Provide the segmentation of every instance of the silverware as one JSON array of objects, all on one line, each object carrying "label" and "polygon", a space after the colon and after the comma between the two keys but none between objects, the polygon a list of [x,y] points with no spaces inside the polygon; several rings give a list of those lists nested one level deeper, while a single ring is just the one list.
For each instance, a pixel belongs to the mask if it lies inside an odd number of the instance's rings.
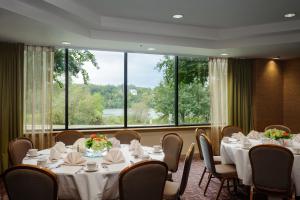
[{"label": "silverware", "polygon": [[108,168],[107,164],[103,163],[101,163],[102,168],[107,169],[108,169]]},{"label": "silverware", "polygon": [[75,174],[77,174],[82,173],[80,172],[84,169],[83,165],[80,169],[75,172]]}]

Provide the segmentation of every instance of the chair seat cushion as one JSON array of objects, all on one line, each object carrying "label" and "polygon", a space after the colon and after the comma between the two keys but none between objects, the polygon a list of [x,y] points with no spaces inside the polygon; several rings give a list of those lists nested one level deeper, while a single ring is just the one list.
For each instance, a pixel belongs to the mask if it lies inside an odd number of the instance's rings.
[{"label": "chair seat cushion", "polygon": [[217,174],[222,177],[236,177],[237,175],[236,169],[234,165],[220,164],[219,165],[215,165],[216,171]]},{"label": "chair seat cushion", "polygon": [[221,164],[221,156],[213,156],[214,163],[217,164]]},{"label": "chair seat cushion", "polygon": [[176,199],[177,194],[178,196],[179,188],[179,184],[175,182],[166,181],[165,187],[164,190],[164,199],[167,200],[171,200]]}]

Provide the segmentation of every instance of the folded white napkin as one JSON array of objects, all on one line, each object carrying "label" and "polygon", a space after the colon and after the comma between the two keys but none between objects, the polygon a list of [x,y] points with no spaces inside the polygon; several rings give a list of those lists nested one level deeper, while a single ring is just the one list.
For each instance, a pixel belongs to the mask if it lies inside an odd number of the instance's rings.
[{"label": "folded white napkin", "polygon": [[121,146],[120,141],[114,137],[110,138],[107,140],[110,141],[112,144],[112,148],[120,148]]},{"label": "folded white napkin", "polygon": [[294,134],[293,138],[291,139],[295,142],[300,143],[300,134]]},{"label": "folded white napkin", "polygon": [[104,156],[103,161],[103,163],[108,164],[118,163],[122,163],[125,162],[125,158],[122,152],[119,148],[113,148],[111,149],[110,149],[108,153]]},{"label": "folded white napkin", "polygon": [[246,137],[243,133],[239,132],[237,133],[233,133],[231,137],[237,139],[237,140],[241,140]]},{"label": "folded white napkin", "polygon": [[52,148],[51,147],[50,152],[49,160],[57,160],[61,158],[61,153],[60,152],[55,149],[57,148]]},{"label": "folded white napkin", "polygon": [[64,160],[64,164],[69,165],[85,165],[86,160],[83,158],[79,152],[72,152],[70,153],[66,156]]},{"label": "folded white napkin", "polygon": [[76,140],[73,145],[73,149],[79,150],[79,152],[85,152],[86,149],[85,144],[86,139],[84,138],[80,138]]},{"label": "folded white napkin", "polygon": [[251,130],[247,136],[247,138],[252,139],[256,139],[256,140],[260,139],[261,135],[262,134],[254,130],[252,130],[252,132]]},{"label": "folded white napkin", "polygon": [[138,156],[136,157],[142,158],[144,155],[144,151],[141,145],[137,146],[136,147],[133,151],[132,154],[134,156]]},{"label": "folded white napkin", "polygon": [[134,151],[137,147],[141,146],[139,142],[139,141],[134,139],[134,141],[133,139],[130,143],[129,149],[130,151]]},{"label": "folded white napkin", "polygon": [[64,143],[62,142],[56,142],[56,143],[53,148],[55,148],[58,152],[63,153],[64,153],[66,152],[66,148]]}]

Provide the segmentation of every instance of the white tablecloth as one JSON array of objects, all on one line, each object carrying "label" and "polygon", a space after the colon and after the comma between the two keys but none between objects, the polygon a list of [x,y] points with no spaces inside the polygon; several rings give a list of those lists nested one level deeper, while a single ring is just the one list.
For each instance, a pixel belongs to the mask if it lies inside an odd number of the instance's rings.
[{"label": "white tablecloth", "polygon": [[[49,162],[48,166],[57,175],[59,184],[59,199],[73,199],[92,200],[111,199],[115,199],[119,197],[118,190],[118,177],[121,170],[128,166],[133,162],[135,163],[141,161],[141,159],[136,159],[132,156],[128,145],[122,145],[121,150],[125,157],[125,162],[120,164],[113,164],[106,166],[109,168],[103,168],[101,165],[103,157],[93,158],[85,157],[87,161],[91,160],[96,161],[99,166],[99,170],[96,172],[86,172],[82,170],[82,166],[69,166],[63,165],[59,165],[63,163],[63,160],[59,160],[58,162],[54,163]],[[39,151],[40,156],[36,158],[24,158],[23,164],[29,164],[36,165],[38,159],[43,157],[48,158],[50,153],[49,149]],[[165,154],[161,153],[153,153],[153,149],[150,147],[143,147],[146,153],[148,153],[151,159],[159,160],[163,160]],[[68,149],[68,153],[74,150]],[[64,158],[67,154],[63,154]]]},{"label": "white tablecloth", "polygon": [[[239,179],[241,179],[243,184],[247,185],[251,185],[252,183],[252,173],[248,152],[250,151],[247,149],[243,149],[240,143],[226,143],[222,141],[221,146],[220,152],[222,159],[222,163],[225,164],[235,164],[237,172]],[[296,193],[298,197],[300,194],[300,155],[295,155],[294,153],[294,163],[292,173],[292,178],[295,184],[296,188]],[[250,141],[252,145],[256,145],[260,144],[260,141],[256,140],[250,139]]]}]

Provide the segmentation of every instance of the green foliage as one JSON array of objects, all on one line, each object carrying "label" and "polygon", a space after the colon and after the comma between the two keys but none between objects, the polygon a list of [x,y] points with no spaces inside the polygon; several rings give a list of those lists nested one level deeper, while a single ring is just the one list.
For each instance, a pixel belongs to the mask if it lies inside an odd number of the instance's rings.
[{"label": "green foliage", "polygon": [[[208,76],[208,63],[207,59],[203,58],[185,57],[180,57],[179,60],[178,72],[179,102],[179,107],[178,112],[179,118],[179,122],[183,124],[186,123],[205,123],[209,121],[210,102],[209,99]],[[174,103],[172,103],[174,98],[174,67],[174,62],[172,58],[168,56],[165,56],[165,59],[158,63],[157,68],[164,73],[164,80],[160,84],[155,90],[154,106],[157,111],[163,113],[164,119],[170,114],[174,112]]]},{"label": "green foliage", "polygon": [[[69,74],[70,78],[79,76],[77,74],[81,74],[83,78],[84,84],[87,84],[89,80],[89,76],[87,72],[83,67],[86,62],[90,62],[94,65],[93,66],[99,69],[99,67],[95,57],[90,51],[86,50],[69,49],[69,54],[68,58],[69,70]],[[63,49],[56,49],[54,54],[54,58],[55,62],[53,76],[54,82],[58,83],[59,87],[63,87],[63,84],[61,78],[64,74],[65,66],[65,50]]]}]

